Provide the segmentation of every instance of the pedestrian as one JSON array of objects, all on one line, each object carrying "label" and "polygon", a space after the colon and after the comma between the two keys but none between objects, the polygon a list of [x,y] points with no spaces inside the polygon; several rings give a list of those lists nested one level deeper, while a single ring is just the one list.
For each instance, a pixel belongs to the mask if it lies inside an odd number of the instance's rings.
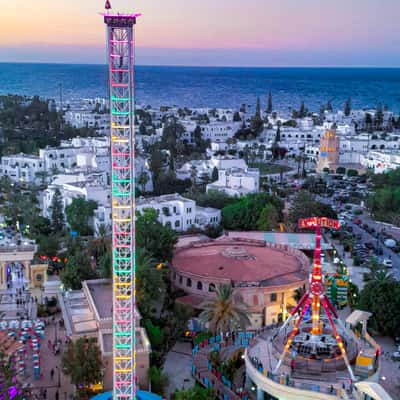
[{"label": "pedestrian", "polygon": [[53,380],[54,376],[54,372],[55,374],[54,369],[51,369],[50,373],[51,377],[51,380]]},{"label": "pedestrian", "polygon": [[44,389],[43,394],[43,399],[46,400],[47,396],[47,389]]},{"label": "pedestrian", "polygon": [[333,393],[334,389],[332,384],[330,387],[330,393]]},{"label": "pedestrian", "polygon": [[59,400],[59,394],[58,389],[55,394],[55,400]]}]

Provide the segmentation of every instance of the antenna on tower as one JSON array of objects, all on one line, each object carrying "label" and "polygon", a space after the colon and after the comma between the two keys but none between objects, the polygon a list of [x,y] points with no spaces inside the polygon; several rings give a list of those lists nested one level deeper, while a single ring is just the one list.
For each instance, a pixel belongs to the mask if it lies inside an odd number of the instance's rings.
[{"label": "antenna on tower", "polygon": [[110,1],[108,0],[106,0],[105,7],[106,10],[110,10],[112,8],[111,5]]}]

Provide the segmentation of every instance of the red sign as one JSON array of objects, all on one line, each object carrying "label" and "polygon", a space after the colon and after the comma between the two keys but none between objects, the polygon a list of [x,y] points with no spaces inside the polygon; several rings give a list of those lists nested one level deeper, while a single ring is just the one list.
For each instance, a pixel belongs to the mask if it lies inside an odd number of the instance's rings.
[{"label": "red sign", "polygon": [[300,219],[298,221],[298,226],[300,229],[304,229],[311,228],[318,226],[325,227],[323,228],[339,229],[340,225],[339,221],[334,219],[332,219],[325,217],[312,217],[308,218]]}]

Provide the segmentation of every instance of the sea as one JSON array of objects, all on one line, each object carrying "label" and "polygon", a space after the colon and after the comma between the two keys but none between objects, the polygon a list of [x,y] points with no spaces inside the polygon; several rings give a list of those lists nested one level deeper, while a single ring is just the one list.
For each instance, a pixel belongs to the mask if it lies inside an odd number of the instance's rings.
[{"label": "sea", "polygon": [[[380,104],[396,112],[400,112],[400,68],[276,68],[211,67],[152,66],[136,66],[135,71],[136,93],[136,104],[156,106],[166,105],[184,107],[206,107],[237,108],[243,103],[254,109],[257,97],[260,97],[262,107],[266,107],[268,92],[272,93],[274,109],[284,112],[299,108],[302,100],[310,111],[319,111],[321,105],[330,101],[335,109],[342,109],[346,100],[350,96],[353,108],[373,108]],[[42,97],[59,99],[61,83],[63,99],[108,97],[107,70],[106,65],[0,63],[0,94],[38,95]]]}]

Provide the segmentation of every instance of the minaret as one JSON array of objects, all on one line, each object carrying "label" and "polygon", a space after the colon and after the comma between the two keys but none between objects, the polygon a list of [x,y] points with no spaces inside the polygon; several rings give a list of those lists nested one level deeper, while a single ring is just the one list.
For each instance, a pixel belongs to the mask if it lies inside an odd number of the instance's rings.
[{"label": "minaret", "polygon": [[105,4],[106,13],[102,13],[106,27],[109,76],[110,117],[112,181],[111,185],[112,197],[112,240],[113,306],[113,400],[136,400],[136,378],[135,374],[136,356],[136,338],[135,334],[136,320],[134,313],[136,309],[135,298],[135,185],[134,120],[135,105],[134,94],[134,26],[139,15],[135,13],[125,14],[112,12],[109,0]]}]

